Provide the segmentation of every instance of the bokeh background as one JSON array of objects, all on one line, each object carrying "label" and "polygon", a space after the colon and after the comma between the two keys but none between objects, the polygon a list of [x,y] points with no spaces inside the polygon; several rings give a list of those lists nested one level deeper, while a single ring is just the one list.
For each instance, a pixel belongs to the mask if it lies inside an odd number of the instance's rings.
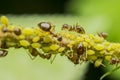
[{"label": "bokeh background", "polygon": [[[108,33],[109,34],[107,40],[111,41],[112,42],[120,42],[120,35],[119,37],[120,31],[120,0],[1,0],[0,3],[0,15],[5,15],[9,18],[11,23],[18,25],[20,24],[24,27],[36,27],[36,24],[40,21],[49,21],[56,25],[56,30],[59,30],[62,24],[67,23],[72,25],[77,23],[77,22],[85,28],[87,34],[88,33],[95,33],[103,31]],[[80,65],[75,65],[73,64],[64,57],[62,57],[58,55],[53,63],[54,64],[50,64],[50,61],[44,60],[38,57],[33,61],[30,59],[27,53],[24,49],[19,49],[17,50],[13,48],[9,49],[9,54],[4,58],[0,58],[0,80],[99,80],[100,76],[106,72],[113,69],[115,67],[111,66],[107,66],[105,69],[104,67],[94,68],[94,65],[87,63]],[[119,77],[120,70],[119,70],[104,79],[105,80],[120,80],[120,75]]]}]

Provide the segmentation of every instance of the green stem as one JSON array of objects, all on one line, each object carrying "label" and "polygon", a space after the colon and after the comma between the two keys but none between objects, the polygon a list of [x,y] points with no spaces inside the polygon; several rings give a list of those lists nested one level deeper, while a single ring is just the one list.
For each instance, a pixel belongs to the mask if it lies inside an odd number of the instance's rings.
[{"label": "green stem", "polygon": [[118,70],[119,68],[120,70],[120,66],[117,67],[111,71],[108,72],[104,74],[100,77],[100,80],[104,80],[102,79],[109,75]]}]

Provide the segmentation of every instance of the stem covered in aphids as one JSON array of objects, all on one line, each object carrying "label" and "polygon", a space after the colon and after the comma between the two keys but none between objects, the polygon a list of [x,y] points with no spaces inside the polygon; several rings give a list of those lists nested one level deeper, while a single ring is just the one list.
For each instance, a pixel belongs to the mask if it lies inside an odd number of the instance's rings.
[{"label": "stem covered in aphids", "polygon": [[0,56],[5,56],[3,51],[4,51],[8,52],[4,49],[8,49],[12,47],[16,48],[20,48],[22,47],[28,51],[29,51],[31,57],[33,60],[33,57],[39,56],[42,58],[46,59],[50,59],[52,55],[56,55],[59,54],[62,56],[66,56],[69,60],[75,64],[78,64],[82,62],[86,62],[88,61],[94,64],[96,66],[94,67],[99,67],[101,65],[105,66],[104,62],[107,62],[113,65],[118,65],[120,62],[120,43],[116,43],[110,42],[106,40],[107,34],[108,33],[101,32],[95,35],[93,34],[86,34],[84,28],[77,24],[74,26],[70,26],[72,25],[65,24],[62,26],[61,27],[61,31],[57,32],[55,30],[55,26],[49,22],[42,22],[38,23],[37,27],[30,28],[28,27],[22,28],[24,27],[9,24],[7,17],[3,16],[0,19],[1,19],[0,30],[0,47],[1,51]]}]

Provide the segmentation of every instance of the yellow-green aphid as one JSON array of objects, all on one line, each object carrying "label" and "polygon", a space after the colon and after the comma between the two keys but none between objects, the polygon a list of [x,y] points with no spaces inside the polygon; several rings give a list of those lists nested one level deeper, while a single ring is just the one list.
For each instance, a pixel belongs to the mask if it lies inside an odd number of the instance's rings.
[{"label": "yellow-green aphid", "polygon": [[85,42],[89,42],[88,43],[91,41],[90,38],[85,38]]},{"label": "yellow-green aphid", "polygon": [[107,55],[109,56],[105,56],[105,60],[110,61],[112,57],[113,56]]},{"label": "yellow-green aphid", "polygon": [[77,42],[81,42],[85,39],[81,37],[77,37],[76,40]]},{"label": "yellow-green aphid", "polygon": [[9,24],[8,18],[5,16],[1,16],[1,23],[5,25],[6,26],[10,25]]},{"label": "yellow-green aphid", "polygon": [[102,44],[97,44],[93,47],[97,50],[103,50],[105,46]]},{"label": "yellow-green aphid", "polygon": [[31,44],[26,40],[21,40],[19,41],[21,46],[26,47],[27,47]]},{"label": "yellow-green aphid", "polygon": [[72,34],[71,33],[70,39],[72,40],[76,39],[76,36]]},{"label": "yellow-green aphid", "polygon": [[84,41],[83,44],[84,47],[87,47],[88,45],[88,43]]},{"label": "yellow-green aphid", "polygon": [[44,35],[42,30],[38,27],[35,27],[34,30],[35,34],[40,37]]},{"label": "yellow-green aphid", "polygon": [[42,47],[42,51],[45,53],[49,53],[47,52],[51,51],[50,47],[46,46],[44,47]]},{"label": "yellow-green aphid", "polygon": [[110,42],[106,41],[103,43],[105,46],[109,46],[110,44]]},{"label": "yellow-green aphid", "polygon": [[41,46],[41,44],[37,43],[33,43],[30,45],[34,48],[40,48]]},{"label": "yellow-green aphid", "polygon": [[24,34],[22,35],[29,36],[34,34],[34,29],[30,28],[24,28],[22,32]]},{"label": "yellow-green aphid", "polygon": [[104,38],[103,37],[99,37],[97,34],[95,37],[94,35],[94,42],[99,43],[103,42]]},{"label": "yellow-green aphid", "polygon": [[94,64],[95,67],[100,67],[98,66],[102,65],[102,63],[103,59],[97,59]]},{"label": "yellow-green aphid", "polygon": [[111,46],[112,50],[115,50],[117,48],[117,44],[116,43],[112,43]]},{"label": "yellow-green aphid", "polygon": [[67,46],[71,48],[71,46],[72,48],[74,44],[75,46],[75,41],[71,40]]},{"label": "yellow-green aphid", "polygon": [[91,55],[89,56],[88,54],[87,58],[89,61],[93,61],[97,60],[97,56],[95,55]]},{"label": "yellow-green aphid", "polygon": [[101,56],[102,55],[103,55],[107,52],[104,50],[102,50],[99,52]]},{"label": "yellow-green aphid", "polygon": [[60,47],[58,50],[58,52],[63,52],[65,49],[65,47]]},{"label": "yellow-green aphid", "polygon": [[53,41],[52,36],[48,35],[43,37],[43,41],[44,43],[48,43]]},{"label": "yellow-green aphid", "polygon": [[90,41],[89,44],[89,46],[93,47],[95,44],[93,41]]},{"label": "yellow-green aphid", "polygon": [[86,51],[87,55],[94,55],[95,53],[95,51],[93,50],[88,50]]},{"label": "yellow-green aphid", "polygon": [[40,37],[38,36],[34,37],[33,37],[32,41],[34,42],[38,42],[40,39]]},{"label": "yellow-green aphid", "polygon": [[50,47],[50,49],[54,51],[58,49],[60,46],[56,44],[52,44]]},{"label": "yellow-green aphid", "polygon": [[25,34],[24,36],[23,34],[19,36],[19,38],[20,40],[25,39]]},{"label": "yellow-green aphid", "polygon": [[6,28],[10,31],[13,31],[15,27],[16,26],[11,25]]}]

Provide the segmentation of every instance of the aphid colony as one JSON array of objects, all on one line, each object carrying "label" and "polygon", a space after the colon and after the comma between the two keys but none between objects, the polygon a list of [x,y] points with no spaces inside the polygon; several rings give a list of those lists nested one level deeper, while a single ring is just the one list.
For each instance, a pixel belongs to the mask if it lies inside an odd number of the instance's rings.
[{"label": "aphid colony", "polygon": [[57,32],[55,30],[55,26],[49,22],[40,22],[37,26],[32,28],[26,27],[22,28],[24,27],[9,24],[9,23],[8,19],[4,16],[1,17],[0,34],[0,57],[2,57],[6,56],[8,52],[7,49],[11,48],[12,47],[17,48],[21,48],[21,47],[27,50],[29,55],[31,59],[33,59],[37,56],[38,56],[44,59],[51,59],[51,56],[55,56],[59,54],[62,56],[66,56],[69,60],[75,64],[77,64],[88,61],[92,63],[97,67],[101,65],[105,66],[104,63],[105,62],[107,61],[108,62],[111,64],[113,64],[117,65],[120,61],[120,45],[119,43],[115,43],[109,42],[106,40],[105,40],[107,36],[107,33],[103,32],[101,32],[95,35],[93,34],[86,34],[84,28],[77,24],[73,26],[66,24],[62,25],[61,27],[61,31]]}]

